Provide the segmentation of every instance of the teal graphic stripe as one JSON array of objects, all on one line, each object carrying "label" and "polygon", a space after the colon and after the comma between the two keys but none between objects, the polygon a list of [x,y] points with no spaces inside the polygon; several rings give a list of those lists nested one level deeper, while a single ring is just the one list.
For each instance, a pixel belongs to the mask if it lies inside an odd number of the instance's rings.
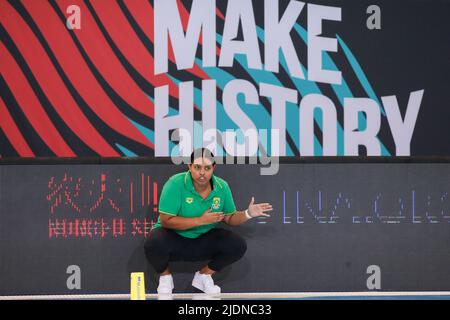
[{"label": "teal graphic stripe", "polygon": [[125,155],[127,157],[137,157],[137,155],[128,149],[117,143],[114,144],[120,149],[124,156]]}]

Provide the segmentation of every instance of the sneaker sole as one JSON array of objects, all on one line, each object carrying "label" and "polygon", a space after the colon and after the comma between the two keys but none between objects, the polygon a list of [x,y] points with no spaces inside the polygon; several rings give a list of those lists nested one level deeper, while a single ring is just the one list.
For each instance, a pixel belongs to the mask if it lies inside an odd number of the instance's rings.
[{"label": "sneaker sole", "polygon": [[202,282],[200,282],[195,279],[192,282],[192,286],[196,288],[205,293],[210,294],[219,294],[222,292],[220,291],[212,293],[207,293],[204,288],[204,286],[200,283]]}]

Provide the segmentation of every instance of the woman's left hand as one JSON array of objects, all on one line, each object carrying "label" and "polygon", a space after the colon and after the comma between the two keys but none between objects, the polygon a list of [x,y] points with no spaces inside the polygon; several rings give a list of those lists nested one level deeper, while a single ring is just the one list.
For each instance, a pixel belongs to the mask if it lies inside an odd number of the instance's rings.
[{"label": "woman's left hand", "polygon": [[255,204],[254,201],[254,197],[252,197],[251,201],[248,207],[248,212],[251,217],[257,217],[262,216],[269,217],[271,216],[267,214],[264,212],[272,211],[272,205],[269,203],[263,203]]}]

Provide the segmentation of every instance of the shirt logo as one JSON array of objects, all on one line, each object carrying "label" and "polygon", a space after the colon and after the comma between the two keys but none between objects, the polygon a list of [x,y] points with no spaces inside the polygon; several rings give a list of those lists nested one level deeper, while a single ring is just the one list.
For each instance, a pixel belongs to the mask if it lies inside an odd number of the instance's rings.
[{"label": "shirt logo", "polygon": [[213,198],[212,209],[218,209],[220,206],[220,198],[216,197]]},{"label": "shirt logo", "polygon": [[187,202],[185,203],[191,204],[193,202],[193,198],[191,197],[186,197],[185,201]]}]

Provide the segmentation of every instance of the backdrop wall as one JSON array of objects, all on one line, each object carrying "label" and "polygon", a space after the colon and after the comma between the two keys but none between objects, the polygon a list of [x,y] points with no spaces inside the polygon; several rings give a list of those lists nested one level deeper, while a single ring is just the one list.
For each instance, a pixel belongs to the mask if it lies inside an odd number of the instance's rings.
[{"label": "backdrop wall", "polygon": [[[229,182],[238,209],[245,209],[253,195],[256,201],[273,203],[274,211],[270,218],[258,218],[234,229],[248,241],[248,250],[243,259],[216,276],[224,292],[356,291],[368,290],[367,280],[371,275],[367,268],[374,265],[381,269],[381,290],[450,290],[450,202],[449,195],[450,167],[448,163],[302,163],[281,165],[279,173],[274,176],[261,176],[257,165],[218,166],[215,173]],[[139,271],[147,272],[147,293],[156,293],[156,275],[146,262],[143,249],[144,240],[157,218],[156,209],[159,192],[167,178],[185,168],[167,164],[150,164],[94,165],[61,164],[57,165],[0,165],[0,294],[129,293],[130,272]],[[173,265],[177,292],[193,292],[190,284],[193,274],[203,262]],[[69,290],[66,281],[73,274],[66,269],[73,264],[81,268],[81,290]]]}]

